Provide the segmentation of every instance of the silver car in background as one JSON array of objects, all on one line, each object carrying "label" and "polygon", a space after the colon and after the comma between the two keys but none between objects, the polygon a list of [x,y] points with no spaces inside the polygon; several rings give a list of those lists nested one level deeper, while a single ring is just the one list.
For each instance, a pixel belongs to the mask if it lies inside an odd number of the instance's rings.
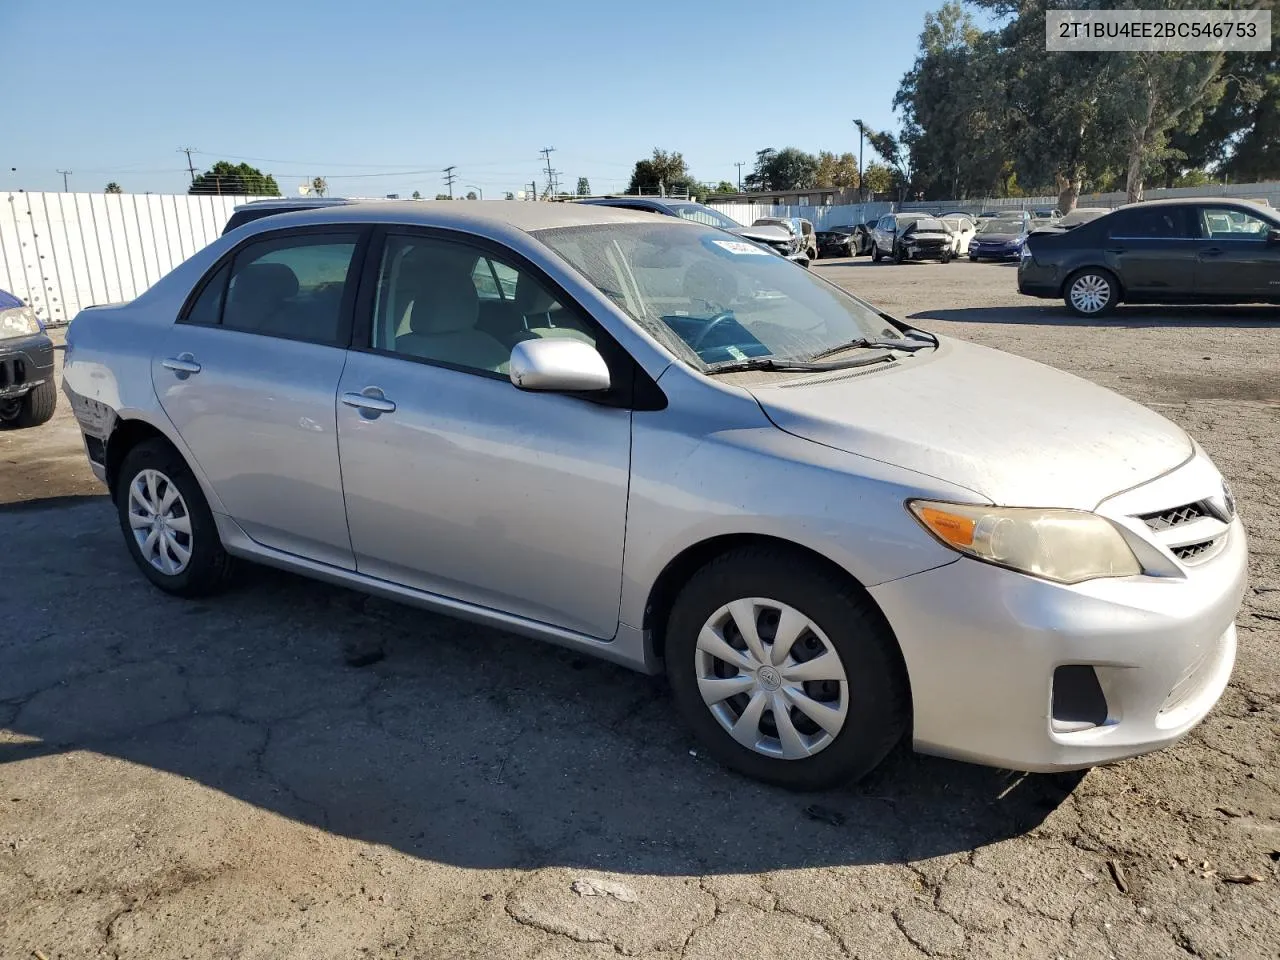
[{"label": "silver car in background", "polygon": [[749,242],[699,224],[594,205],[517,203],[352,204],[264,218],[223,235],[130,304],[83,310],[67,332],[65,383],[95,474],[110,487],[128,551],[155,586],[188,597],[225,586],[237,557],[478,621],[669,677],[675,706],[714,756],[743,773],[794,788],[817,788],[866,774],[908,733],[918,750],[1025,770],[1078,769],[1172,744],[1212,709],[1231,673],[1246,565],[1246,538],[1227,485],[1203,451],[1178,427],[1147,409],[1073,376],[1010,355],[919,331]]}]

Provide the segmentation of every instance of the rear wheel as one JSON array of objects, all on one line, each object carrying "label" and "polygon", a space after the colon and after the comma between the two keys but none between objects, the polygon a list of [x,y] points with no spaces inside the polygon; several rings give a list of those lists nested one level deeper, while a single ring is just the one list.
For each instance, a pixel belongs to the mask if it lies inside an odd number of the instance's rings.
[{"label": "rear wheel", "polygon": [[666,668],[678,709],[707,749],[719,762],[752,777],[795,789],[817,789],[864,776],[879,763],[906,732],[910,709],[908,685],[895,639],[874,602],[856,584],[817,563],[783,549],[755,547],[733,551],[713,561],[692,577],[678,597],[667,623]]},{"label": "rear wheel", "polygon": [[48,380],[31,389],[26,395],[15,400],[0,401],[0,425],[25,428],[41,425],[51,419],[56,409],[57,393],[55,384],[52,380]]},{"label": "rear wheel", "polygon": [[1065,301],[1069,309],[1078,316],[1093,317],[1104,315],[1112,310],[1118,301],[1118,285],[1114,276],[1108,271],[1098,268],[1086,268],[1070,276],[1065,285]]},{"label": "rear wheel", "polygon": [[196,479],[182,457],[164,440],[150,440],[137,445],[125,455],[117,477],[115,495],[118,517],[130,553],[144,575],[158,588],[179,596],[192,597],[213,593],[226,584],[232,571],[232,559],[223,549],[212,514]]}]

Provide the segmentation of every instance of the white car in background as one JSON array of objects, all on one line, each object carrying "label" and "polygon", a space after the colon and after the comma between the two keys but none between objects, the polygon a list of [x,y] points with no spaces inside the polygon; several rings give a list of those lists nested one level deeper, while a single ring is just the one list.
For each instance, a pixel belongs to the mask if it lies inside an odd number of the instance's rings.
[{"label": "white car in background", "polygon": [[976,231],[976,226],[973,220],[966,216],[950,216],[940,218],[952,233],[953,239],[952,251],[957,256],[967,256],[969,244]]}]

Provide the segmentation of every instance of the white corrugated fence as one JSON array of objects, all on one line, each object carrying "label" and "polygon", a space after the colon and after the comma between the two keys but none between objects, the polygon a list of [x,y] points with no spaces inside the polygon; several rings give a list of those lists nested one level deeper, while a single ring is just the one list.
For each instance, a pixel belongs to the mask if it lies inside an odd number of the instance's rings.
[{"label": "white corrugated fence", "polygon": [[219,235],[235,205],[257,198],[238,196],[213,196],[12,192],[0,194],[0,286],[31,305],[46,324],[67,324],[84,306],[130,300]]}]

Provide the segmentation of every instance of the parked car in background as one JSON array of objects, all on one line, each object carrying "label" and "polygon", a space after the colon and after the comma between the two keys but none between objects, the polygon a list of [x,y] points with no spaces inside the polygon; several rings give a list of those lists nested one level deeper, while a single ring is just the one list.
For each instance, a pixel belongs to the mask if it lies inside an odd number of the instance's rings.
[{"label": "parked car in background", "polygon": [[927,214],[890,214],[881,219],[874,234],[875,242],[871,256],[875,263],[887,258],[897,263],[913,260],[935,259],[947,264],[954,256],[952,234],[943,222]]},{"label": "parked car in background", "polygon": [[1034,225],[1032,233],[1062,233],[1089,222],[1110,212],[1110,208],[1077,208],[1057,220],[1046,224],[1038,223]]},{"label": "parked car in background", "polygon": [[754,221],[753,226],[777,226],[789,231],[793,237],[798,238],[801,248],[810,260],[816,259],[818,254],[818,248],[816,236],[812,223],[806,219],[795,217],[790,218],[770,217],[763,217]]},{"label": "parked car in background", "polygon": [[57,397],[54,375],[54,350],[52,341],[33,309],[16,296],[0,289],[0,427],[27,428],[48,422],[55,412]]},{"label": "parked car in background", "polygon": [[575,203],[645,211],[679,218],[719,228],[765,247],[801,266],[808,266],[811,258],[800,240],[802,234],[784,225],[758,222],[751,226],[744,226],[726,215],[706,205],[682,199],[645,196],[618,196],[614,197],[597,197],[571,201]]},{"label": "parked car in background", "polygon": [[857,228],[852,225],[830,227],[824,230],[816,231],[817,251],[818,258],[827,257],[847,257],[856,256],[858,252]]},{"label": "parked car in background", "polygon": [[1032,218],[1037,221],[1055,221],[1061,218],[1062,214],[1057,208],[1037,208],[1031,212]]},{"label": "parked car in background", "polygon": [[[236,557],[551,642],[649,673],[666,673],[675,708],[712,756],[742,773],[794,788],[817,788],[866,774],[908,734],[918,749],[1012,769],[1064,770],[1117,760],[1173,744],[1209,713],[1231,675],[1247,567],[1246,535],[1221,474],[1179,425],[1086,380],[966,341],[933,337],[718,227],[581,203],[361,203],[269,217],[216,240],[127,305],[83,310],[69,326],[64,380],[94,474],[108,486],[129,555],[156,588],[188,598],[226,587]],[[502,645],[468,646],[478,676]],[[484,274],[510,278],[512,295],[476,285]]]},{"label": "parked car in background", "polygon": [[222,230],[223,234],[263,217],[298,211],[344,205],[356,201],[346,198],[300,197],[296,198],[270,198],[237,205]]},{"label": "parked car in background", "polygon": [[968,254],[969,246],[972,239],[976,232],[976,225],[973,219],[965,215],[950,215],[939,217],[952,234],[953,241],[951,249],[954,256],[964,256]]},{"label": "parked car in background", "polygon": [[857,246],[854,256],[869,255],[874,247],[873,237],[874,230],[879,218],[874,218],[855,225],[855,235]]},{"label": "parked car in background", "polygon": [[1019,292],[1032,296],[1063,299],[1076,315],[1094,317],[1108,313],[1119,303],[1280,303],[1280,217],[1265,207],[1240,200],[1179,198],[1128,205],[1065,232],[1032,235],[1020,261],[1018,275]]},{"label": "parked car in background", "polygon": [[1023,246],[1031,228],[1029,218],[995,218],[982,220],[977,225],[975,234],[971,240],[968,249],[968,255],[971,261],[1016,259],[1020,256]]}]

